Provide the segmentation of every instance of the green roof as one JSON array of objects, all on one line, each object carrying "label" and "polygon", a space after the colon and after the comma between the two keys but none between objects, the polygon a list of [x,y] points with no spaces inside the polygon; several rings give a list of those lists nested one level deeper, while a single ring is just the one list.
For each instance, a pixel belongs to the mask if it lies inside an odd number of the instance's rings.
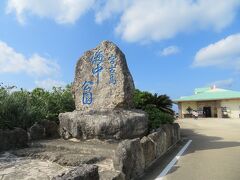
[{"label": "green roof", "polygon": [[190,96],[185,96],[178,99],[174,100],[174,102],[193,101],[203,101],[214,100],[231,99],[240,99],[240,92],[230,90],[215,88],[198,88],[194,90],[195,94]]}]

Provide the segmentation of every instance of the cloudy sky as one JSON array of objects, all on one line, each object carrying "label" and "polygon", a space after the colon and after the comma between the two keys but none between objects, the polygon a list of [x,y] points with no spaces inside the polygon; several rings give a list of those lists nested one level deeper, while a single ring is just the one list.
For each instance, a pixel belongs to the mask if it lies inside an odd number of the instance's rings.
[{"label": "cloudy sky", "polygon": [[192,94],[193,88],[214,85],[221,87],[240,91],[240,0],[119,0],[1,0],[0,5],[0,81],[7,85],[14,85],[28,89],[39,87],[50,88],[54,85],[63,86],[73,81],[74,70],[77,59],[87,50],[93,48],[103,40],[110,40],[117,44],[125,54],[137,88],[162,94],[167,94],[173,98]]}]

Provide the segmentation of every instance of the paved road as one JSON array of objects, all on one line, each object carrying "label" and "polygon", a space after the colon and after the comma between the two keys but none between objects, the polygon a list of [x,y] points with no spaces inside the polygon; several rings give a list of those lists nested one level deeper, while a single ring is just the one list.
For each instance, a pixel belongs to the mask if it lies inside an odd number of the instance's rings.
[{"label": "paved road", "polygon": [[[182,129],[182,135],[185,137],[193,140],[192,143],[187,150],[180,159],[171,170],[165,177],[164,179],[169,180],[240,180],[240,119],[200,119],[196,120],[190,119],[184,119],[178,121]],[[151,173],[156,175],[156,169]],[[144,179],[153,179],[151,178],[146,178]],[[161,172],[159,168],[159,173]]]}]

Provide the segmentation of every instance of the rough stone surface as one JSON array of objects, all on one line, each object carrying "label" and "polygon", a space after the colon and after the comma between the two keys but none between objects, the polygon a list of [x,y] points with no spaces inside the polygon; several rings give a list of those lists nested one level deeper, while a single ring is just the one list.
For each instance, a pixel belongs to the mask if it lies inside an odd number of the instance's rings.
[{"label": "rough stone surface", "polygon": [[166,124],[162,125],[163,130],[166,132],[167,136],[166,135],[167,139],[166,137],[167,148],[171,147],[174,143],[173,142],[173,133],[174,135],[173,125],[171,124]]},{"label": "rough stone surface", "polygon": [[0,179],[3,180],[49,180],[53,177],[63,173],[64,172],[69,170],[71,168],[60,166],[59,164],[48,161],[47,161],[25,157],[18,157],[6,152],[2,154],[0,152]]},{"label": "rough stone surface", "polygon": [[114,165],[115,169],[124,173],[126,180],[131,179],[135,179],[145,171],[155,160],[159,158],[167,152],[169,148],[173,146],[177,141],[173,140],[179,137],[180,139],[180,131],[179,126],[176,122],[176,124],[169,124],[163,125],[154,132],[140,139],[138,138],[130,140],[125,140],[121,142],[116,150],[114,161]]},{"label": "rough stone surface", "polygon": [[36,123],[31,127],[30,127],[29,131],[31,140],[39,140],[44,138],[44,127],[40,125],[37,123]]},{"label": "rough stone surface", "polygon": [[[34,141],[29,143],[30,147],[24,149],[12,150],[11,153],[20,157],[9,158],[9,156],[5,156],[2,158],[0,153],[0,179],[29,179],[34,178],[43,179],[51,179],[51,177],[59,175],[58,178],[70,178],[74,179],[71,174],[70,176],[63,176],[76,166],[80,166],[83,164],[93,164],[98,166],[98,172],[101,180],[121,180],[138,179],[139,175],[143,174],[144,172],[154,160],[162,156],[169,148],[167,148],[167,139],[172,140],[170,147],[176,142],[171,139],[177,138],[180,132],[179,126],[176,124],[171,124],[158,129],[154,132],[140,139],[130,139],[122,141],[114,140],[106,140],[92,139],[84,141],[76,139],[65,140],[61,139]],[[156,150],[160,150],[158,155],[156,154]],[[67,166],[67,167],[60,166],[62,165]],[[171,138],[168,138],[169,134]]]},{"label": "rough stone surface", "polygon": [[142,141],[140,141],[143,151],[143,153],[145,161],[145,168],[149,166],[153,162],[156,157],[156,151],[155,144],[152,140],[145,136],[140,140]]},{"label": "rough stone surface", "polygon": [[133,103],[134,83],[126,62],[125,55],[121,51],[114,43],[107,41],[103,41],[95,48],[91,50],[84,53],[77,63],[75,73],[75,77],[73,85],[73,92],[75,99],[76,110],[86,111],[91,110],[113,109],[118,108],[131,108]]},{"label": "rough stone surface", "polygon": [[48,160],[52,162],[58,163],[59,165],[66,166],[78,166],[82,164],[92,164],[100,161],[104,158],[102,156],[98,155],[94,155],[82,154],[75,151],[63,150],[65,149],[59,150],[55,150],[40,148],[24,148],[26,149],[21,149],[16,151],[12,151],[12,154],[22,157],[30,157],[35,159]]},{"label": "rough stone surface", "polygon": [[50,139],[55,138],[59,138],[60,136],[58,130],[59,132],[59,128],[57,124],[56,123],[56,122],[48,120],[43,120],[38,123],[44,128],[45,135],[44,133],[45,138],[49,139],[50,137]]},{"label": "rough stone surface", "polygon": [[152,133],[148,135],[148,138],[152,140],[151,141],[155,144],[155,158],[158,158],[166,152],[168,148],[167,144],[166,140],[167,142],[167,136],[166,132],[162,129],[161,128],[156,132]]},{"label": "rough stone surface", "polygon": [[58,138],[60,137],[59,132],[59,128],[57,124],[55,122],[47,120],[42,120],[39,122],[37,122],[29,129],[30,139],[33,140],[49,139]]},{"label": "rough stone surface", "polygon": [[116,142],[117,143],[110,142],[110,143],[106,141],[102,141],[95,139],[88,140],[84,141],[79,141],[75,142],[71,140],[55,139],[53,140],[44,140],[36,142],[32,142],[31,145],[32,148],[42,148],[43,150],[47,149],[47,150],[55,152],[60,151],[73,151],[76,153],[82,154],[85,155],[99,155],[108,158],[110,158],[114,156],[114,152],[116,148],[117,150],[118,143]]},{"label": "rough stone surface", "polygon": [[144,157],[142,148],[140,143],[140,139],[138,137],[137,139],[127,140],[124,141],[120,143],[116,151],[116,156],[114,160],[114,166],[116,170],[120,170],[121,171],[125,174],[125,178],[128,180],[128,179],[132,179],[137,177],[143,173],[145,165]]},{"label": "rough stone surface", "polygon": [[85,164],[70,170],[71,171],[66,172],[61,175],[57,176],[51,179],[54,180],[99,180],[98,167],[94,165],[87,165]]},{"label": "rough stone surface", "polygon": [[100,180],[126,180],[125,177],[125,175],[123,173],[114,171],[106,171],[102,172],[98,175],[100,175]]},{"label": "rough stone surface", "polygon": [[26,131],[20,128],[16,128],[13,130],[1,130],[0,128],[0,151],[2,151],[12,149],[26,147],[28,142],[28,136]]},{"label": "rough stone surface", "polygon": [[178,123],[174,123],[173,126],[174,131],[173,138],[173,143],[175,143],[180,140],[181,136],[180,138],[180,127]]},{"label": "rough stone surface", "polygon": [[148,124],[148,119],[147,115],[143,111],[135,110],[114,110],[110,111],[99,112],[101,111],[93,112],[86,112],[76,111],[68,113],[63,113],[59,115],[60,125],[60,130],[61,136],[67,139],[73,137],[73,138],[84,139],[98,138],[101,139],[119,139],[134,138],[143,136],[147,133],[148,129],[147,122]]}]

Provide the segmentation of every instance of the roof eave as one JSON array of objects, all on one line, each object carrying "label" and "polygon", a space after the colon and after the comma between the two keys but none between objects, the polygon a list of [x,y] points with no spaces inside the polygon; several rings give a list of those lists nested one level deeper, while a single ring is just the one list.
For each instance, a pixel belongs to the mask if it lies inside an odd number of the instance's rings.
[{"label": "roof eave", "polygon": [[198,99],[194,100],[182,100],[178,99],[180,100],[176,100],[172,101],[175,103],[184,102],[188,102],[203,101],[209,101],[224,100],[231,100],[240,99],[240,97],[235,97],[237,98],[223,98],[209,99],[202,99],[196,100]]}]

